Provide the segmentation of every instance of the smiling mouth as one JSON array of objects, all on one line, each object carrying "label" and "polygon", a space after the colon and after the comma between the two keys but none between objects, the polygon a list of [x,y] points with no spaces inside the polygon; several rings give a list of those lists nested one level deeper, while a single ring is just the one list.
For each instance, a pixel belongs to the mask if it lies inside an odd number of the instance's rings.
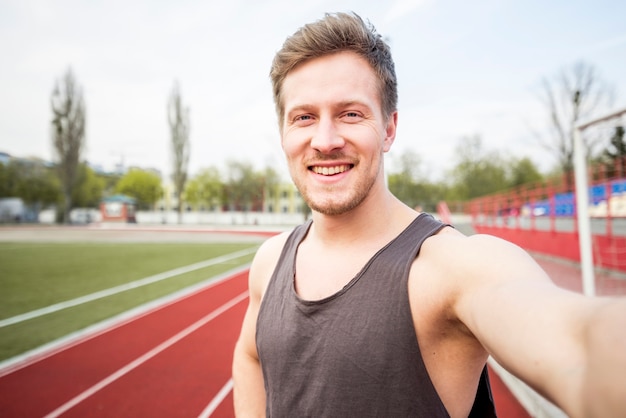
[{"label": "smiling mouth", "polygon": [[309,167],[310,170],[317,174],[326,176],[330,176],[342,173],[350,169],[354,166],[346,163],[342,165],[332,166],[313,166]]}]

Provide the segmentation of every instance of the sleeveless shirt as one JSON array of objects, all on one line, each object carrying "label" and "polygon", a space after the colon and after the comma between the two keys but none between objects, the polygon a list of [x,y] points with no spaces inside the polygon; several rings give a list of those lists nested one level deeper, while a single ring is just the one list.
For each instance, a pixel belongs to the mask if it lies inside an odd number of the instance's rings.
[{"label": "sleeveless shirt", "polygon": [[[449,417],[429,377],[419,349],[408,298],[408,279],[411,266],[424,240],[446,226],[427,214],[421,214],[398,236],[375,254],[362,269],[343,289],[324,299],[313,301],[304,300],[297,295],[294,285],[297,248],[308,232],[312,221],[296,227],[287,240],[262,301],[257,321],[256,342],[263,374],[267,399],[266,410],[267,417]],[[496,417],[486,367],[481,377],[471,417]]]}]

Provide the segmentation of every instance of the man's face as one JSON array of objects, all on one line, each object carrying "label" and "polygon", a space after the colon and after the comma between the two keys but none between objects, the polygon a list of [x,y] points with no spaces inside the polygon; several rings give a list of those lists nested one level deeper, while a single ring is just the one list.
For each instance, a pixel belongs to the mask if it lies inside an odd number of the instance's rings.
[{"label": "man's face", "polygon": [[397,118],[395,113],[388,118],[383,118],[378,90],[378,80],[367,62],[353,52],[341,52],[308,61],[292,70],[285,79],[282,88],[285,116],[281,126],[282,144],[293,180],[310,208],[325,215],[337,215],[345,213],[359,206],[367,197],[375,184],[383,181],[383,153],[388,151],[394,139]]}]

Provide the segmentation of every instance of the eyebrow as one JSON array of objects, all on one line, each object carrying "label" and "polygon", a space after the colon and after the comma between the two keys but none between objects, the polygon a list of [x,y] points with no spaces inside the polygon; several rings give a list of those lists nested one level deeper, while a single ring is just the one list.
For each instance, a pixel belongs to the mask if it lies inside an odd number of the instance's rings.
[{"label": "eyebrow", "polygon": [[304,111],[309,111],[311,110],[316,106],[304,104],[299,104],[301,105],[296,105],[288,109],[285,109],[285,115],[289,115],[295,112]]},{"label": "eyebrow", "polygon": [[[333,107],[340,108],[355,106],[364,107],[371,111],[370,106],[363,101],[354,99],[350,99],[352,100],[347,100],[339,102],[333,105]],[[317,106],[309,104],[300,104],[292,107],[286,110],[285,115],[288,116],[295,112],[303,111],[307,112],[315,109]]]}]

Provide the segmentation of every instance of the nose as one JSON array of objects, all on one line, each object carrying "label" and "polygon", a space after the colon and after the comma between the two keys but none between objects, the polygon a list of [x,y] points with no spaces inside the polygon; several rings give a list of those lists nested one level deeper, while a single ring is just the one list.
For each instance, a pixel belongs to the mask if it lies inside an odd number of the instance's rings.
[{"label": "nose", "polygon": [[328,154],[343,147],[345,143],[343,136],[339,132],[335,122],[330,118],[320,118],[313,136],[311,139],[310,146],[321,153]]}]

